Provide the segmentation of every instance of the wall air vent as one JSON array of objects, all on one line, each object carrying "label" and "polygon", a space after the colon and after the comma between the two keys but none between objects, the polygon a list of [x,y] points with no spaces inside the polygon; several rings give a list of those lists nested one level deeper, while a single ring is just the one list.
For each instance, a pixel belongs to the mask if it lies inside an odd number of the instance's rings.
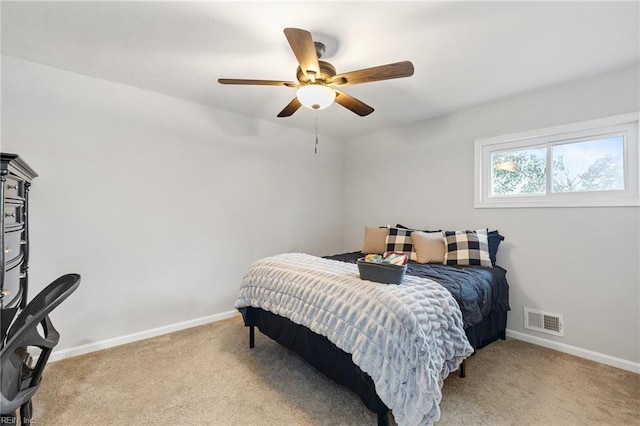
[{"label": "wall air vent", "polygon": [[558,314],[535,310],[528,308],[524,308],[524,328],[558,336],[564,337],[564,319],[562,314]]}]

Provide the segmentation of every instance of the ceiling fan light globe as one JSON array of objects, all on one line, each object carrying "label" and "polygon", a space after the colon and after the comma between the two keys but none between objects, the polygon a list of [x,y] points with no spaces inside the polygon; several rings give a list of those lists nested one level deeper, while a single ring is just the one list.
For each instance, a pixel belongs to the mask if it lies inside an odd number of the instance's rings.
[{"label": "ceiling fan light globe", "polygon": [[301,87],[297,90],[297,97],[301,104],[307,108],[317,110],[326,108],[334,102],[336,94],[335,91],[328,87],[320,84],[314,84]]}]

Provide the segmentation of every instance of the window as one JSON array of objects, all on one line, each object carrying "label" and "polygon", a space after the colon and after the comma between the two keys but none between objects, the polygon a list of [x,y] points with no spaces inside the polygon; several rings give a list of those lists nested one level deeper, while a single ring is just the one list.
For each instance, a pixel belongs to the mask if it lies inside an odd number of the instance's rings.
[{"label": "window", "polygon": [[475,141],[475,208],[510,207],[559,207],[582,206],[640,206],[638,167],[638,112],[601,119]]}]

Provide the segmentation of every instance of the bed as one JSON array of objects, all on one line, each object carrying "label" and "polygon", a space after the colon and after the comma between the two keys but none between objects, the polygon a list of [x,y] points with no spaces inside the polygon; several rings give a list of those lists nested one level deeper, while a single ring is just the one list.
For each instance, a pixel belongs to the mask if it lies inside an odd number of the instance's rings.
[{"label": "bed", "polygon": [[[372,283],[358,279],[356,261],[363,256],[362,251],[337,254],[321,258],[298,253],[283,254],[262,259],[252,265],[244,280],[236,306],[249,329],[249,347],[254,345],[254,328],[295,352],[328,377],[354,391],[368,409],[377,414],[379,424],[388,424],[391,408],[399,425],[429,424],[439,419],[439,405],[442,383],[449,373],[458,370],[464,377],[464,359],[479,349],[496,340],[505,338],[506,319],[509,308],[506,271],[494,264],[497,245],[504,238],[494,231],[494,242],[490,264],[484,266],[409,262],[405,278],[401,286]],[[391,305],[404,298],[407,305],[423,298],[428,306],[413,306],[408,310],[411,320],[397,319],[398,315],[381,310],[380,306]],[[392,331],[392,338],[379,336],[380,328]],[[394,356],[402,352],[403,361],[389,360],[384,357]],[[365,322],[362,330],[354,328],[358,321],[373,321],[374,325]],[[434,325],[424,318],[433,317],[433,312],[439,313]],[[364,338],[368,339],[364,348],[353,346]],[[392,247],[387,234],[384,247],[398,249],[397,245]],[[412,327],[416,329],[418,338],[404,330]],[[300,287],[296,293],[282,295],[296,286]],[[266,294],[278,296],[272,299],[258,300]],[[420,361],[425,356],[422,348],[427,348],[427,362]],[[341,306],[343,297],[351,298]],[[361,292],[335,295],[347,291]],[[370,292],[375,299],[367,301]],[[372,342],[380,337],[382,343]],[[405,245],[405,250],[415,250]]]}]

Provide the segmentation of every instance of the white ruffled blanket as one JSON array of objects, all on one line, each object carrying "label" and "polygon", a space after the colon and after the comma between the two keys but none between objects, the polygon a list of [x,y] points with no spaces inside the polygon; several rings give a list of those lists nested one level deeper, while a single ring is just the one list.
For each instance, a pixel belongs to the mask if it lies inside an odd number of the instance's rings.
[{"label": "white ruffled blanket", "polygon": [[443,381],[473,350],[466,337],[463,327],[462,315],[456,301],[446,289],[435,282],[424,278],[405,276],[402,285],[387,285],[359,279],[357,265],[299,253],[288,253],[265,258],[255,262],[245,275],[235,307],[257,307],[287,318],[327,338],[343,351],[352,354],[353,362],[372,377],[379,398],[393,411],[396,422],[400,425],[431,424],[440,418],[439,406]]}]

